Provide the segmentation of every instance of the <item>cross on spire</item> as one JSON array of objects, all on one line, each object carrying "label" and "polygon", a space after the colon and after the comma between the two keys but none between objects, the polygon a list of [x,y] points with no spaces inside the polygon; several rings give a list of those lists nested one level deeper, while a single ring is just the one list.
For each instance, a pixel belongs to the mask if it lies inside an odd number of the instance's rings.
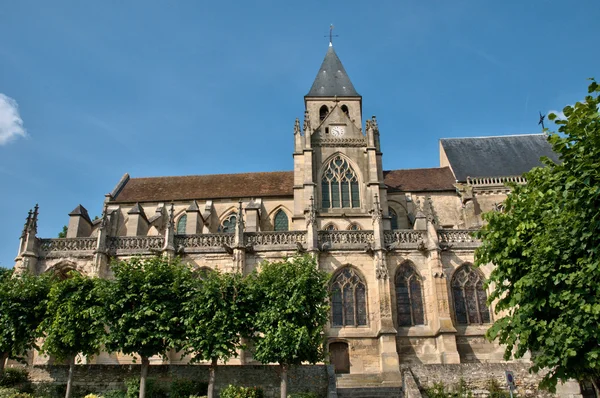
[{"label": "cross on spire", "polygon": [[329,41],[330,42],[329,45],[332,46],[333,37],[338,37],[338,35],[333,35],[334,24],[330,24]]}]

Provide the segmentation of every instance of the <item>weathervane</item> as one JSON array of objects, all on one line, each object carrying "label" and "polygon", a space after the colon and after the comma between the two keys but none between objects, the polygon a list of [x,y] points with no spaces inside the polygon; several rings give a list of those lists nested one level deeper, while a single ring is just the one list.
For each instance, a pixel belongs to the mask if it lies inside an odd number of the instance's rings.
[{"label": "weathervane", "polygon": [[539,113],[539,117],[540,116],[539,120],[538,125],[541,125],[543,130],[545,128],[544,125],[544,120],[546,116],[547,115],[543,115],[540,111]]},{"label": "weathervane", "polygon": [[[330,30],[329,35],[330,47],[332,44],[333,37],[338,37],[338,35],[333,35],[334,24],[330,24]],[[325,37],[327,37],[326,35]]]}]

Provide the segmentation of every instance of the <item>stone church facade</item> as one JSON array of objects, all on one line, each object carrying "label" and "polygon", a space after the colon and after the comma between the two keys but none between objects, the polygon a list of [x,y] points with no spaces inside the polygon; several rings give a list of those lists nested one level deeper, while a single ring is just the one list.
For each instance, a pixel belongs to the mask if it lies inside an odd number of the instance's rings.
[{"label": "stone church facade", "polygon": [[[494,319],[493,308],[486,307],[487,292],[483,284],[493,267],[473,268],[474,252],[479,243],[469,233],[482,225],[482,213],[500,210],[507,191],[506,182],[525,183],[521,175],[539,163],[540,156],[555,157],[543,134],[440,140],[440,167],[423,169],[384,170],[383,164],[380,131],[375,117],[363,121],[362,100],[331,45],[306,98],[303,121],[296,119],[293,130],[293,171],[148,178],[135,178],[126,174],[106,197],[101,219],[91,220],[86,209],[79,204],[70,214],[66,239],[37,238],[38,206],[29,213],[21,238],[15,268],[36,273],[78,271],[85,274],[110,278],[110,260],[161,254],[177,256],[194,267],[249,273],[266,260],[277,260],[299,253],[309,253],[316,257],[320,268],[331,273],[331,312],[326,334],[330,359],[339,373],[393,375],[405,364],[448,364],[502,361],[502,348],[483,339],[486,330]],[[131,357],[102,354],[91,363],[131,363]],[[242,363],[253,363],[250,353],[237,360]],[[174,353],[170,363],[186,362]],[[34,357],[34,363],[43,363],[48,358]]]}]

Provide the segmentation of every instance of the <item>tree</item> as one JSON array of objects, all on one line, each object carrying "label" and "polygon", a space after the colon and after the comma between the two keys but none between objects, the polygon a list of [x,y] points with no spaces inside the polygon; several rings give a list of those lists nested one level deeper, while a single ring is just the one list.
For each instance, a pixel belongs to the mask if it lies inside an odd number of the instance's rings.
[{"label": "tree", "polygon": [[72,380],[76,356],[80,353],[86,356],[93,356],[100,351],[102,338],[106,335],[105,326],[103,289],[106,281],[84,276],[72,270],[66,279],[54,284],[49,292],[47,306],[47,315],[38,328],[45,336],[41,351],[53,356],[59,361],[68,360],[69,369],[66,393],[65,397],[69,398],[71,394]]},{"label": "tree", "polygon": [[328,294],[327,285],[329,277],[325,272],[318,270],[315,260],[309,254],[270,263],[266,262],[261,265],[260,273],[255,272],[252,278],[253,293],[258,305],[258,312],[255,318],[255,350],[254,357],[262,363],[279,363],[281,373],[281,398],[287,397],[287,371],[290,365],[298,365],[304,362],[315,363],[324,360],[324,327],[328,319],[329,307],[327,300]]},{"label": "tree", "polygon": [[180,348],[184,336],[185,330],[182,320],[182,304],[185,297],[189,296],[191,273],[188,267],[181,264],[177,259],[173,260],[158,256],[149,258],[136,257],[111,264],[115,279],[108,285],[108,299],[106,312],[108,321],[109,333],[106,344],[107,349],[111,351],[119,351],[129,355],[138,354],[141,359],[140,398],[144,398],[150,357],[154,355],[165,355],[172,348]]},{"label": "tree", "polygon": [[18,359],[27,354],[27,351],[37,347],[35,343],[38,336],[37,328],[45,316],[46,302],[52,278],[48,275],[36,276],[27,273],[19,275],[15,274],[14,270],[0,269],[0,372],[4,369],[5,364],[8,358]]},{"label": "tree", "polygon": [[195,285],[184,305],[186,333],[185,354],[193,354],[191,362],[210,361],[209,373],[208,398],[214,398],[215,373],[218,360],[226,361],[237,354],[237,350],[242,348],[241,338],[250,336],[250,327],[252,307],[251,300],[245,281],[241,274],[221,273],[214,271],[209,271],[199,276],[195,281]]},{"label": "tree", "polygon": [[64,225],[61,232],[59,232],[58,237],[59,238],[66,238],[67,236],[68,229],[67,225]]},{"label": "tree", "polygon": [[495,267],[488,282],[494,285],[489,301],[497,300],[495,311],[503,316],[488,330],[488,337],[506,345],[505,359],[513,355],[518,358],[530,351],[532,355],[532,370],[549,369],[540,385],[554,391],[557,381],[571,378],[592,380],[597,392],[600,375],[600,119],[598,111],[600,88],[593,78],[585,100],[563,109],[566,120],[558,120],[555,114],[548,116],[559,126],[558,133],[550,133],[548,139],[560,159],[559,165],[545,159],[546,167],[536,168],[525,174],[527,185],[513,185],[511,193],[506,197],[504,212],[492,212],[485,215],[486,224],[478,234],[483,244],[476,250],[476,261],[478,265],[493,263]]}]

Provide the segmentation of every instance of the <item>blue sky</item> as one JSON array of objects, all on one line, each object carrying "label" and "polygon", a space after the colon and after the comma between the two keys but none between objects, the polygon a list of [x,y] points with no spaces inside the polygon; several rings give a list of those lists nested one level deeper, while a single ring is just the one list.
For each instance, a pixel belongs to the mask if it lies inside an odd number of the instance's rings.
[{"label": "blue sky", "polygon": [[292,170],[293,122],[303,114],[303,97],[308,91],[328,47],[328,24],[335,24],[334,46],[363,101],[364,117],[378,115],[386,169],[437,167],[439,138],[539,132],[537,112],[559,109],[584,97],[588,77],[599,77],[600,53],[598,49],[600,6],[599,0],[421,1],[168,1],[140,0],[74,1],[0,0],[0,265],[12,267],[27,210],[40,203],[39,237],[55,237],[68,220],[67,214],[81,202],[93,216],[100,214],[103,199],[126,171],[134,177],[286,170]]}]

